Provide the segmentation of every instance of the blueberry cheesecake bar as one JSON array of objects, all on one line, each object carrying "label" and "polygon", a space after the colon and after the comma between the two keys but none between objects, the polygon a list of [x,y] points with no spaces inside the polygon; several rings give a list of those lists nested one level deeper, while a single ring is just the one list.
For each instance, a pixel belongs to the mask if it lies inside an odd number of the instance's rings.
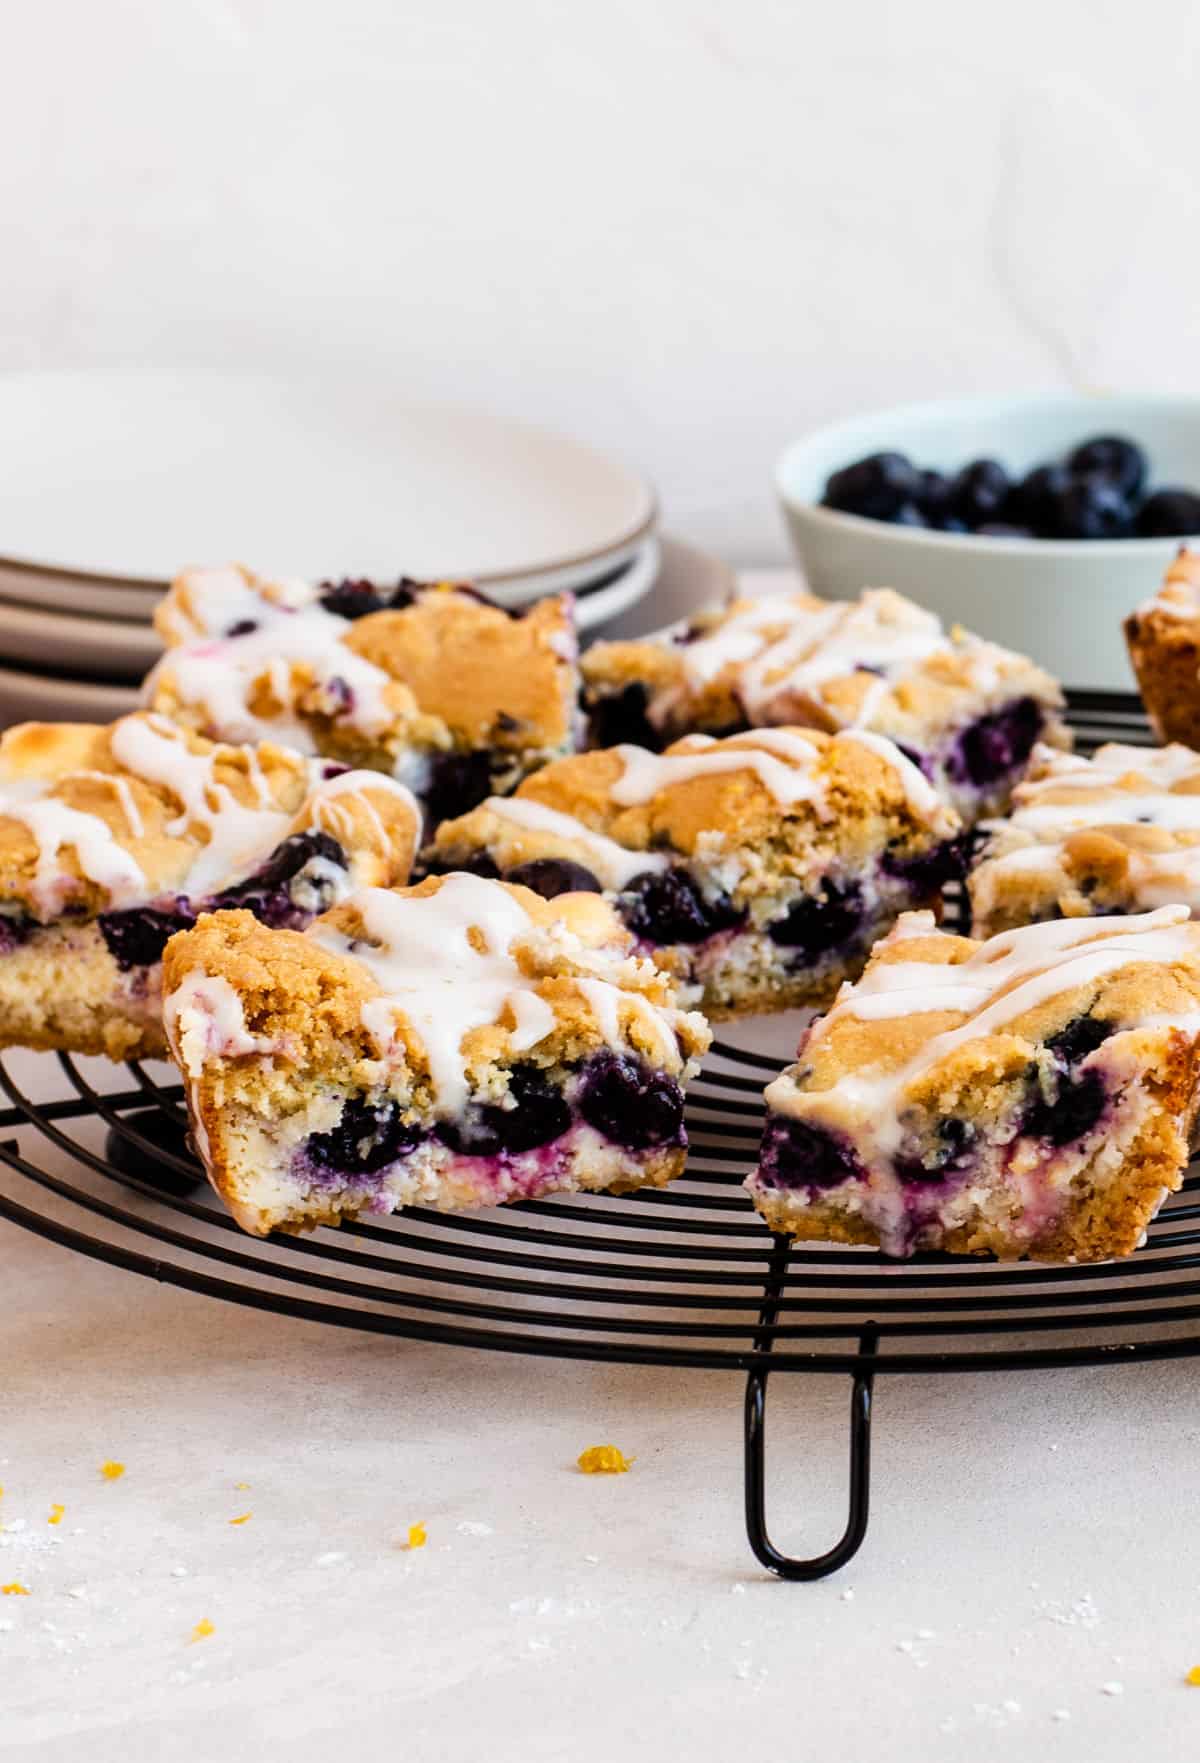
[{"label": "blueberry cheesecake bar", "polygon": [[960,822],[917,768],[890,740],[866,731],[825,732],[781,728],[751,731],[721,740],[693,734],[658,755],[629,744],[561,759],[527,778],[512,797],[491,799],[464,817],[443,824],[420,860],[429,871],[466,869],[530,887],[545,897],[580,888],[602,892],[637,940],[637,948],[678,979],[683,997],[716,1017],[827,1001],[843,978],[860,970],[872,943],[903,909],[934,901],[945,881],[961,872]]},{"label": "blueberry cheesecake bar", "polygon": [[1098,1261],[1132,1253],[1167,1194],[1178,1189],[1189,1156],[1200,1077],[1200,929],[1181,904],[1130,917],[1069,919],[1025,927],[981,941],[941,932],[927,913],[907,914],[875,951],[865,973],[802,1038],[795,1064],[767,1087],[768,1116],[758,1170],[745,1185],[770,1228],[799,1238],[873,1244],[898,1257],[922,1248],[1052,1261]]},{"label": "blueberry cheesecake bar", "polygon": [[977,830],[977,853],[969,882],[973,930],[978,937],[1053,918],[1140,912],[1181,901],[1200,917],[1200,754],[1179,744],[1153,750],[1110,743],[1088,760],[1042,748],[1036,751],[1031,773],[1015,792],[1009,819],[983,823]]},{"label": "blueberry cheesecake bar", "polygon": [[133,714],[109,726],[31,723],[10,729],[0,741],[0,1043],[127,1058],[162,1054],[161,957],[169,936],[219,906],[240,906],[272,925],[302,926],[358,886],[405,882],[421,832],[420,812],[409,790],[392,779],[299,755],[278,746],[215,745],[152,714]]},{"label": "blueberry cheesecake bar", "polygon": [[363,580],[319,584],[261,578],[238,566],[184,571],[155,613],[155,626],[169,648],[146,682],[147,706],[210,738],[234,741],[279,740],[301,751],[384,772],[408,784],[422,799],[431,822],[465,810],[493,791],[507,791],[530,769],[576,746],[577,648],[570,597],[546,598],[522,613],[509,613],[462,585],[403,582],[387,589]]},{"label": "blueberry cheesecake bar", "polygon": [[677,1009],[668,979],[629,954],[630,938],[605,902],[592,894],[569,894],[549,903],[529,890],[458,873],[402,890],[360,889],[303,933],[266,928],[245,912],[219,912],[171,940],[165,956],[165,1017],[174,1055],[183,1073],[194,1136],[212,1183],[249,1232],[294,1231],[414,1204],[451,1211],[527,1199],[555,1191],[618,1191],[665,1183],[681,1172],[686,1154],[683,1089],[710,1040],[704,1018]]},{"label": "blueberry cheesecake bar", "polygon": [[1026,658],[956,628],[948,634],[934,615],[888,589],[871,589],[849,602],[826,602],[806,594],[736,599],[650,638],[594,644],[583,656],[584,701],[594,745],[630,741],[657,748],[686,732],[728,733],[750,727],[797,724],[831,731],[855,727],[896,740],[967,822],[1002,808],[1038,740],[1059,746],[1070,745],[1060,714],[1064,702],[1057,682]]},{"label": "blueberry cheesecake bar", "polygon": [[1124,628],[1130,659],[1151,724],[1161,741],[1182,743],[1200,750],[1200,553],[1183,547],[1169,568],[1157,595],[1140,606],[1125,620]]}]

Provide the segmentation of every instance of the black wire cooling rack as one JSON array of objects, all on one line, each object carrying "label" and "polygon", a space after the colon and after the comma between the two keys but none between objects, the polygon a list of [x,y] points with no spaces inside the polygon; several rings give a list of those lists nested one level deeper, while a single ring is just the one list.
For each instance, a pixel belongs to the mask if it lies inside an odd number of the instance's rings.
[{"label": "black wire cooling rack", "polygon": [[[46,1101],[48,1055],[7,1054],[0,1063],[0,1216],[85,1255],[213,1297],[337,1326],[501,1351],[628,1363],[732,1370],[746,1377],[744,1473],[748,1538],[759,1561],[786,1579],[819,1579],[847,1562],[863,1541],[868,1520],[873,1379],[883,1373],[1009,1371],[1186,1356],[1200,1350],[1200,1170],[1160,1213],[1143,1248],[1125,1263],[1068,1268],[988,1263],[930,1254],[893,1262],[873,1250],[794,1244],[766,1231],[739,1185],[754,1162],[762,1118],[761,1089],[781,1061],[718,1040],[688,1098],[691,1156],[684,1180],[624,1197],[566,1196],[473,1215],[412,1211],[311,1234],[258,1241],[243,1235],[207,1189],[186,1144],[182,1092],[169,1067],[57,1058],[56,1096]],[[764,1492],[767,1382],[771,1372],[842,1373],[851,1379],[849,1517],[843,1537],[818,1559],[798,1560],[782,1555],[769,1539]],[[1070,714],[1082,751],[1107,738],[1148,745],[1151,737],[1136,701],[1121,694],[1077,693]]]}]

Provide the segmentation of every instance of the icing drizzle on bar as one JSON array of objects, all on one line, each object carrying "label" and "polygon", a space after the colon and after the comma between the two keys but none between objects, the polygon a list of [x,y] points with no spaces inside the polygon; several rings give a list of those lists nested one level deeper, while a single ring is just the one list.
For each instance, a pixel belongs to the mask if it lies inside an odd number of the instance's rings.
[{"label": "icing drizzle on bar", "polygon": [[[844,1017],[876,1022],[944,1011],[965,1019],[926,1040],[915,1057],[897,1069],[873,1072],[861,1069],[843,1074],[831,1090],[804,1092],[787,1072],[767,1087],[767,1104],[780,1112],[816,1119],[847,1103],[861,1122],[861,1134],[890,1155],[903,1137],[896,1104],[902,1090],[961,1045],[1005,1030],[1013,1021],[1065,991],[1094,984],[1123,967],[1137,963],[1167,964],[1200,953],[1200,938],[1189,924],[1186,906],[1169,905],[1147,914],[1124,917],[1061,920],[1004,932],[978,945],[964,962],[951,964],[922,960],[875,961],[858,983],[844,988],[830,1013],[814,1027],[808,1047],[819,1044]],[[883,946],[938,933],[931,912],[905,914]]]},{"label": "icing drizzle on bar", "polygon": [[[556,1019],[552,1006],[538,991],[538,982],[523,974],[512,952],[514,944],[534,932],[536,924],[518,897],[501,883],[458,872],[443,879],[437,890],[424,895],[377,889],[358,889],[348,900],[363,924],[363,935],[355,938],[322,924],[309,933],[320,945],[366,966],[381,991],[362,1005],[361,1021],[384,1058],[397,1048],[396,1015],[405,1017],[424,1049],[439,1115],[461,1114],[470,1094],[463,1040],[474,1030],[497,1022],[509,1010],[516,1025],[507,1032],[513,1053],[528,1052],[553,1030]],[[596,976],[575,980],[606,1040],[619,1041],[621,1001],[630,1004],[666,1044],[672,1034],[665,1016],[647,999]]]},{"label": "icing drizzle on bar", "polygon": [[581,820],[537,801],[518,796],[489,798],[484,806],[498,818],[530,831],[543,833],[568,841],[586,856],[587,864],[604,888],[622,890],[635,876],[668,868],[671,860],[661,853],[633,850],[590,828]]}]

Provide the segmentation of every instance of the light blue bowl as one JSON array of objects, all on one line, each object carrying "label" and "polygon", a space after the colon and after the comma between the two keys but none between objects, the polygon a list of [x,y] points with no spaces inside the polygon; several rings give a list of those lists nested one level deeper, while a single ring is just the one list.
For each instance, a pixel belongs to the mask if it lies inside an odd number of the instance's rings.
[{"label": "light blue bowl", "polygon": [[1043,462],[1060,457],[1085,438],[1102,433],[1126,434],[1148,452],[1151,486],[1200,487],[1200,399],[1061,395],[931,403],[901,407],[827,427],[787,447],[776,468],[776,483],[795,553],[814,593],[833,598],[854,598],[864,586],[892,586],[942,617],[1032,656],[1070,686],[1129,689],[1134,685],[1120,628],[1125,614],[1154,593],[1181,540],[1026,541],[948,534],[889,525],[819,507],[825,481],[832,472],[872,452],[889,449],[905,452],[920,466],[950,472],[981,456],[996,457],[1016,476]]}]

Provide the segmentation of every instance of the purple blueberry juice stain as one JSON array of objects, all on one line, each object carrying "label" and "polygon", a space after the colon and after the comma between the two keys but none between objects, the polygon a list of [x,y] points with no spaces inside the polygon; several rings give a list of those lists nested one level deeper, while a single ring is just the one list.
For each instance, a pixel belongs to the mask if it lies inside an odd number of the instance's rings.
[{"label": "purple blueberry juice stain", "polygon": [[562,1092],[535,1070],[516,1066],[510,1073],[510,1094],[515,1105],[510,1109],[490,1104],[473,1104],[462,1119],[441,1121],[435,1130],[440,1141],[462,1156],[492,1158],[504,1155],[519,1155],[548,1145],[568,1131],[572,1123],[571,1109]]},{"label": "purple blueberry juice stain", "polygon": [[23,916],[0,915],[0,956],[8,954],[25,943],[36,928],[35,921]]},{"label": "purple blueberry juice stain", "polygon": [[332,905],[336,890],[336,877],[331,871],[346,873],[347,861],[343,847],[325,831],[312,830],[294,834],[280,844],[254,875],[213,897],[209,910],[244,908],[272,928],[304,928],[316,914]]},{"label": "purple blueberry juice stain", "polygon": [[176,932],[191,928],[196,919],[188,901],[180,898],[172,911],[143,908],[134,908],[99,915],[97,924],[106,946],[122,972],[153,966],[160,961],[167,942]]},{"label": "purple blueberry juice stain", "polygon": [[347,1100],[336,1125],[327,1132],[310,1136],[305,1142],[301,1156],[318,1178],[334,1182],[362,1180],[376,1175],[414,1150],[424,1137],[420,1128],[406,1123],[397,1104],[390,1101],[370,1103],[359,1097]]},{"label": "purple blueberry juice stain", "polygon": [[967,869],[967,836],[961,835],[954,839],[944,841],[923,852],[906,857],[886,850],[881,861],[881,869],[887,875],[908,885],[914,893],[923,896],[936,893],[949,882],[962,879]]}]

